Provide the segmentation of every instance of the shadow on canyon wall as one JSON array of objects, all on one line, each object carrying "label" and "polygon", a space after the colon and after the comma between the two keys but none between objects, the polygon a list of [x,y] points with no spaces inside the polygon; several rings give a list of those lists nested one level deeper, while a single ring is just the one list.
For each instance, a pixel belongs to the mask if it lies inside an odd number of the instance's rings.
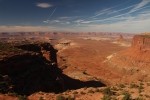
[{"label": "shadow on canyon wall", "polygon": [[[99,81],[86,81],[86,82],[71,78],[64,74],[62,72],[57,66],[57,50],[54,49],[50,44],[46,43],[38,45],[30,44],[18,46],[18,48],[29,51],[37,52],[39,54],[33,53],[34,54],[28,53],[27,53],[20,55],[16,55],[6,59],[1,60],[0,63],[0,82],[7,83],[2,85],[0,83],[0,88],[1,88],[0,92],[4,93],[11,92],[15,92],[22,95],[29,95],[36,92],[41,91],[46,92],[50,92],[59,93],[67,90],[77,89],[85,87],[100,87],[105,86],[105,84]],[[41,53],[41,49],[46,51],[50,51],[49,54],[50,52],[49,56],[51,60],[49,61],[44,57],[43,57]]]}]

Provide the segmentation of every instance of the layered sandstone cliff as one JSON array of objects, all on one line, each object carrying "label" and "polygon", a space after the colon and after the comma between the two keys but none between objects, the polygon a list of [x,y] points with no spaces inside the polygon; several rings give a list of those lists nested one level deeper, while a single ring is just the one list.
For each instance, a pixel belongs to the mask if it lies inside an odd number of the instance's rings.
[{"label": "layered sandstone cliff", "polygon": [[132,43],[132,48],[135,48],[141,50],[150,50],[150,35],[138,35],[134,36]]},{"label": "layered sandstone cliff", "polygon": [[150,35],[137,35],[133,37],[132,46],[127,49],[115,54],[111,55],[111,58],[107,61],[109,62],[107,62],[110,67],[114,68],[119,71],[125,75],[127,74],[128,75],[136,75],[134,74],[138,75],[135,77],[143,79],[147,78],[145,79],[150,79],[150,74],[149,76],[150,70]]}]

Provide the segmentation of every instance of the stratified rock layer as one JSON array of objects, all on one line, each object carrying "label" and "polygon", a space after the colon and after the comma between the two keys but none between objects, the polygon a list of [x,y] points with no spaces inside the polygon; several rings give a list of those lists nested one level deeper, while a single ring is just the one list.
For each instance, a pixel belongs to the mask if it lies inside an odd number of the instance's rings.
[{"label": "stratified rock layer", "polygon": [[137,78],[146,79],[150,80],[150,74],[149,76],[150,70],[150,35],[137,35],[133,37],[132,46],[126,50],[125,50],[113,55],[113,56],[108,62],[109,66],[110,66],[116,69],[116,70],[120,70],[125,76],[125,74],[130,75],[135,75],[136,73],[137,77]]}]

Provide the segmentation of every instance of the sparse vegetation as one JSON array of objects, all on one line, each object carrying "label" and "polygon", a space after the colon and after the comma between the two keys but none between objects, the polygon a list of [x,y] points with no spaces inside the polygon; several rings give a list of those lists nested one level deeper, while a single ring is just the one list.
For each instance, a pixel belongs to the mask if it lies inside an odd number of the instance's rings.
[{"label": "sparse vegetation", "polygon": [[67,99],[63,96],[61,95],[57,95],[59,96],[56,96],[56,100],[65,100]]},{"label": "sparse vegetation", "polygon": [[138,88],[139,93],[141,93],[144,88],[141,83],[140,86]]},{"label": "sparse vegetation", "polygon": [[75,97],[69,95],[66,99],[67,100],[75,100]]},{"label": "sparse vegetation", "polygon": [[14,92],[8,92],[8,95],[11,96],[17,96],[18,94]]},{"label": "sparse vegetation", "polygon": [[131,96],[128,92],[124,92],[123,95],[125,96],[121,99],[124,100],[132,100]]},{"label": "sparse vegetation", "polygon": [[42,97],[40,97],[39,100],[44,100],[44,98]]},{"label": "sparse vegetation", "polygon": [[[86,63],[89,59],[82,62],[83,58],[79,56],[80,53],[76,56],[72,52],[76,51],[76,48],[73,48],[72,51],[66,50],[64,55],[63,52],[58,53],[61,59],[58,59],[58,65],[63,66],[64,69],[67,66],[71,67],[63,73],[63,70],[58,67],[57,69],[57,62],[51,64],[53,56],[53,54],[50,54],[51,50],[44,49],[44,47],[40,47],[40,51],[36,52],[31,50],[23,52],[30,56],[30,51],[33,58],[34,58],[32,63],[32,59],[27,59],[22,56],[22,61],[14,59],[14,63],[10,58],[10,64],[7,63],[7,57],[3,60],[6,61],[6,66],[15,66],[13,70],[18,72],[11,72],[13,68],[8,69],[9,70],[8,74],[18,74],[13,76],[10,80],[17,83],[12,88],[10,82],[6,83],[7,82],[7,78],[0,74],[0,81],[0,91],[4,92],[10,88],[13,89],[19,85],[20,87],[14,91],[18,93],[9,93],[5,96],[11,97],[12,96],[21,100],[27,100],[27,97],[19,94],[29,95],[29,94],[31,98],[35,98],[39,100],[45,100],[50,98],[48,97],[56,98],[56,100],[75,100],[75,96],[76,97],[82,100],[87,99],[94,97],[93,99],[98,96],[99,99],[106,100],[132,100],[133,97],[136,100],[142,100],[150,98],[149,94],[146,94],[148,89],[144,89],[146,85],[150,87],[150,82],[145,84],[145,81],[135,81],[140,79],[144,80],[143,76],[137,74],[141,74],[142,70],[138,67],[139,73],[131,75],[133,77],[128,79],[130,76],[128,69],[128,67],[126,71],[126,68],[119,70],[116,69],[116,72],[109,67],[112,63],[117,69],[119,65],[121,66],[121,61],[118,61],[120,64],[118,65],[112,62],[118,59],[115,59],[117,56],[119,60],[119,54],[116,54],[110,57],[113,57],[108,65],[108,70],[104,68],[106,63],[100,64],[102,63],[95,63],[98,61],[104,60],[105,57],[102,56],[103,59],[101,59],[101,53],[104,49],[98,51],[101,46],[98,48],[94,48],[95,45],[94,45],[91,51],[89,49],[91,49],[90,47],[83,49],[77,48],[77,53],[82,51],[87,50],[86,53],[91,57],[89,65]],[[10,54],[4,51],[9,50],[13,52],[10,55],[13,59],[13,54],[17,57],[22,54],[16,54],[11,50],[17,50],[15,51],[22,50],[12,45],[8,44],[4,45],[5,44],[0,43],[0,53],[2,50],[5,54],[9,55]],[[136,69],[133,65],[131,72],[136,73]],[[98,77],[95,75],[101,75],[104,73],[106,74],[104,76]],[[98,66],[94,69],[93,67],[91,70],[89,66]],[[125,61],[129,59],[124,57],[121,60]],[[113,51],[117,53],[117,50],[113,49],[109,49]],[[39,77],[35,80],[27,80],[36,78],[35,76]],[[119,51],[122,48],[115,46]],[[66,56],[66,58],[61,58],[61,54],[62,55]],[[103,65],[104,67],[97,68],[99,65]],[[111,87],[102,87],[107,85],[113,86]],[[76,45],[80,44],[80,41],[74,44]],[[132,80],[133,78],[134,83],[129,84]],[[62,88],[62,91],[55,91],[53,90],[58,90]],[[107,73],[109,70],[113,70],[108,74]],[[44,91],[40,93],[35,92],[37,91]],[[44,82],[39,80],[44,78]],[[110,50],[105,52],[107,52],[111,54]],[[94,57],[98,55],[99,53],[100,57]],[[46,57],[51,59],[47,61]],[[21,65],[24,68],[19,69]],[[34,91],[35,88],[40,88],[35,91]],[[142,65],[144,62],[139,61]],[[109,80],[105,80],[105,76]],[[79,45],[84,48],[84,45]],[[93,48],[96,51],[92,52]],[[92,53],[92,57],[90,54],[90,51]],[[26,66],[29,66],[29,71],[28,69]],[[5,72],[5,69],[2,71],[0,72]],[[50,88],[51,93],[48,92]],[[28,89],[33,87],[33,92],[32,89]],[[82,61],[81,65],[79,61]],[[118,71],[124,71],[122,73]],[[11,80],[15,78],[17,80]],[[57,88],[53,88],[54,85]],[[56,94],[60,92],[62,94]],[[69,52],[71,54],[66,54]],[[104,56],[108,55],[106,53]],[[43,58],[43,54],[44,56],[46,58]],[[34,70],[34,65],[36,67]],[[57,56],[57,53],[54,55]],[[53,66],[50,65],[55,65],[55,67]],[[122,83],[126,82],[127,84]],[[32,94],[32,93],[36,93],[37,94]],[[83,41],[85,40],[81,40],[81,42]],[[106,44],[110,44],[110,42]],[[74,56],[74,58],[70,57]],[[39,57],[39,59],[35,59]],[[137,62],[133,62],[133,64]],[[19,63],[19,64],[16,62],[21,62]],[[0,66],[4,64],[2,63]],[[120,75],[124,75],[123,77]],[[114,86],[114,84],[118,84]],[[7,87],[6,89],[3,87]],[[102,71],[102,74],[98,74],[101,73]],[[32,76],[30,77],[27,76]],[[19,90],[24,90],[22,91]],[[49,93],[44,93],[47,92]]]},{"label": "sparse vegetation", "polygon": [[146,98],[150,98],[150,95],[145,95]]},{"label": "sparse vegetation", "polygon": [[58,95],[56,98],[56,100],[75,100],[75,97],[73,96],[69,96],[71,95],[64,97],[66,96]]},{"label": "sparse vegetation", "polygon": [[18,100],[28,100],[27,97],[28,96],[23,95],[25,96],[19,95],[18,96]]},{"label": "sparse vegetation", "polygon": [[134,83],[131,83],[130,86],[130,88],[138,88],[139,86]]},{"label": "sparse vegetation", "polygon": [[137,98],[134,99],[136,100],[145,100],[141,97],[137,97]]},{"label": "sparse vegetation", "polygon": [[120,84],[119,86],[120,88],[124,88],[127,87],[123,84]]},{"label": "sparse vegetation", "polygon": [[84,87],[84,90],[88,89],[86,88],[88,87]]},{"label": "sparse vegetation", "polygon": [[95,92],[99,92],[101,91],[97,88],[96,87]]},{"label": "sparse vegetation", "polygon": [[17,51],[20,50],[10,44],[7,43],[3,44],[5,43],[0,43],[0,50],[5,51]]},{"label": "sparse vegetation", "polygon": [[119,88],[115,87],[110,88],[115,91],[118,91],[118,89]]},{"label": "sparse vegetation", "polygon": [[107,95],[105,94],[102,99],[103,100],[112,100],[112,97],[109,95]]},{"label": "sparse vegetation", "polygon": [[95,92],[91,89],[87,91],[89,92],[87,93],[93,93]]},{"label": "sparse vegetation", "polygon": [[80,94],[84,95],[85,94],[82,90],[80,93]]},{"label": "sparse vegetation", "polygon": [[78,94],[78,92],[76,91],[74,91],[73,94]]},{"label": "sparse vegetation", "polygon": [[150,86],[150,83],[147,83],[147,86]]},{"label": "sparse vegetation", "polygon": [[103,92],[105,95],[113,95],[115,93],[110,89],[112,88],[108,87],[104,89]]}]

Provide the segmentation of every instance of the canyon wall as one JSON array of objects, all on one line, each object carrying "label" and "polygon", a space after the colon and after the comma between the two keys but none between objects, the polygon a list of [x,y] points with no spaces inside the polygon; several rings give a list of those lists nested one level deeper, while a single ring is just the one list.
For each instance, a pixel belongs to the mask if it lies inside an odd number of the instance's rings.
[{"label": "canyon wall", "polygon": [[135,36],[134,37],[132,43],[132,47],[140,50],[150,50],[150,35],[137,35]]}]

